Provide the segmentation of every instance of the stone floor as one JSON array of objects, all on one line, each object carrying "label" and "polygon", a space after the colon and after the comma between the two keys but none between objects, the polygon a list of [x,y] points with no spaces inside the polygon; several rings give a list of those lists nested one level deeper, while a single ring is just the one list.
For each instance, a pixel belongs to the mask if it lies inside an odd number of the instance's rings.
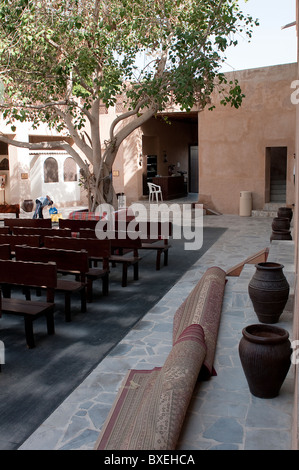
[{"label": "stone floor", "polygon": [[[284,271],[292,286],[294,272],[293,257],[293,242],[270,242],[272,220],[268,217],[243,217],[232,215],[204,216],[204,226],[227,227],[225,232],[188,272],[182,273],[181,279],[146,315],[95,369],[87,378],[23,444],[19,450],[92,450],[102,426],[111,407],[124,376],[129,368],[147,369],[162,365],[171,349],[172,321],[175,312],[208,267],[217,266],[227,270],[265,248],[270,247],[269,259],[281,262],[285,267]],[[178,446],[178,450],[291,450],[291,431],[293,407],[294,373],[292,365],[277,399],[260,399],[251,395],[239,360],[238,347],[244,326],[258,322],[247,293],[248,283],[255,270],[254,265],[247,264],[239,277],[229,277],[226,286],[215,360],[216,376],[205,382],[198,383],[188,410]],[[278,325],[288,330],[292,340],[292,305],[293,293],[292,288],[289,301],[281,317]]]}]

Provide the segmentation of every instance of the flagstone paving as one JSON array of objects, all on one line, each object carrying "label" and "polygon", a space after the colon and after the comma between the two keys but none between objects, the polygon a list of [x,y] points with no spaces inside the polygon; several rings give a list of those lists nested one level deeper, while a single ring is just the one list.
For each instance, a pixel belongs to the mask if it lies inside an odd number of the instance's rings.
[{"label": "flagstone paving", "polygon": [[[227,270],[268,246],[270,247],[269,259],[284,264],[284,271],[291,285],[290,298],[278,326],[288,329],[292,339],[292,305],[293,293],[292,286],[294,274],[293,242],[270,242],[272,218],[263,217],[241,217],[233,215],[204,216],[204,226],[228,228],[211,248],[183,275],[179,281],[143,318],[129,333],[38,429],[20,446],[20,450],[92,450],[123,379],[129,368],[150,369],[163,364],[172,347],[172,323],[175,312],[208,267],[217,266]],[[188,410],[177,450],[291,450],[291,431],[293,406],[294,372],[292,366],[277,399],[260,399],[251,395],[239,360],[238,345],[242,335],[242,327],[258,321],[247,293],[248,283],[255,270],[254,265],[247,264],[239,277],[229,277],[226,286],[215,360],[216,376],[205,382],[198,382]]]}]

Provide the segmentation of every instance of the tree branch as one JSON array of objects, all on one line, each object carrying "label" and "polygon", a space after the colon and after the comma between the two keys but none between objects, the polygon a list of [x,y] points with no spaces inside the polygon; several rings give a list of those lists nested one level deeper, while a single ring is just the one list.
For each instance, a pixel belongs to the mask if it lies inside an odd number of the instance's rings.
[{"label": "tree branch", "polygon": [[[73,64],[73,68],[76,72],[78,76],[80,84],[84,88],[90,93],[93,95],[94,94],[94,90],[84,81],[80,75],[78,68],[74,65]],[[67,58],[68,56],[67,52],[59,45],[56,42],[49,38],[46,38],[46,41],[56,49],[58,50]]]},{"label": "tree branch", "polygon": [[65,123],[69,131],[69,132],[75,143],[86,156],[91,163],[93,159],[93,157],[92,148],[81,138],[76,129],[72,121],[72,118],[69,113],[64,113],[59,109],[55,109],[55,111],[58,115]]}]

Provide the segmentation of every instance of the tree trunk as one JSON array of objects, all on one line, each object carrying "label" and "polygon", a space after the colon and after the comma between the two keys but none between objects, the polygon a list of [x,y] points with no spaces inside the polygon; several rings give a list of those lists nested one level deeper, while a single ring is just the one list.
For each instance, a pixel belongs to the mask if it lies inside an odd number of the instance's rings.
[{"label": "tree trunk", "polygon": [[113,187],[112,180],[112,169],[107,164],[103,163],[101,168],[100,173],[96,179],[96,183],[94,187],[92,204],[91,211],[95,211],[98,205],[105,203],[112,205],[116,210],[117,206],[117,199],[116,194]]}]

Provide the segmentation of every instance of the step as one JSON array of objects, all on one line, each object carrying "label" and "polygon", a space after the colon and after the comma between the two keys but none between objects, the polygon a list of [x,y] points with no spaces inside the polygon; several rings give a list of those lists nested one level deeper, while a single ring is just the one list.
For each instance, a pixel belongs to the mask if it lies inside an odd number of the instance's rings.
[{"label": "step", "polygon": [[271,183],[270,186],[272,188],[286,188],[286,183]]},{"label": "step", "polygon": [[277,211],[261,210],[252,210],[252,214],[250,214],[254,217],[270,217],[272,218],[277,217]]},{"label": "step", "polygon": [[281,191],[285,192],[286,190],[286,186],[273,185],[273,187],[271,184],[270,192],[275,191]]},{"label": "step", "polygon": [[275,202],[279,202],[282,203],[282,204],[286,202],[286,197],[285,195],[275,194],[273,195],[271,195],[271,201]]},{"label": "step", "polygon": [[279,208],[285,206],[285,204],[283,204],[276,202],[269,202],[264,204],[263,210],[268,211],[275,211],[277,212]]}]

